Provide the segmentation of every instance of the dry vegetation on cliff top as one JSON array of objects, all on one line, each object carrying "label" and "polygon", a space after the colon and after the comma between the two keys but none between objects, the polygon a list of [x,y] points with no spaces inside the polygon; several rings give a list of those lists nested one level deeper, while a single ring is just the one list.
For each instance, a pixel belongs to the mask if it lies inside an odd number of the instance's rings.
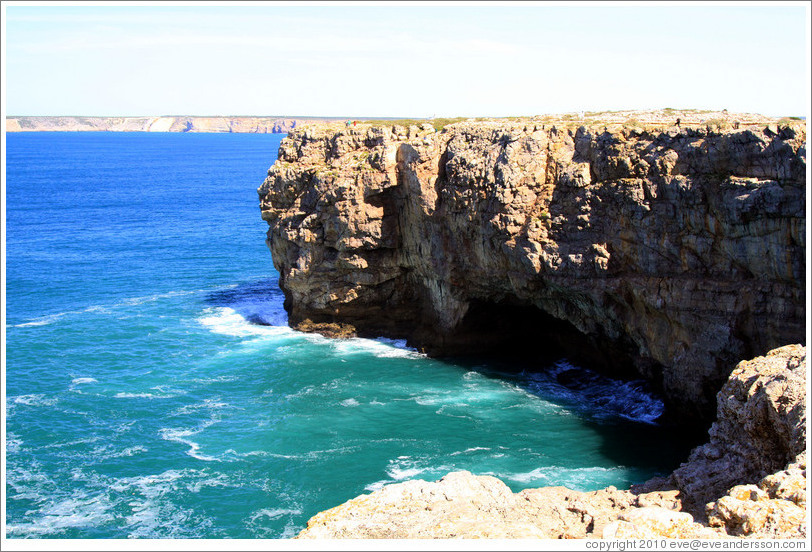
[{"label": "dry vegetation on cliff top", "polygon": [[[805,121],[799,117],[785,117],[779,118],[750,113],[730,113],[726,111],[679,109],[666,108],[661,110],[638,110],[604,111],[597,112],[589,111],[555,114],[493,118],[469,118],[463,117],[420,119],[360,119],[352,122],[356,126],[419,126],[430,123],[436,131],[440,131],[446,126],[461,122],[532,123],[568,128],[606,126],[609,131],[622,127],[634,127],[646,130],[675,128],[678,119],[682,127],[707,127],[713,130],[728,130],[756,125],[761,126],[767,124],[792,125],[805,125]],[[321,126],[340,128],[346,126],[346,121],[315,123]]]}]

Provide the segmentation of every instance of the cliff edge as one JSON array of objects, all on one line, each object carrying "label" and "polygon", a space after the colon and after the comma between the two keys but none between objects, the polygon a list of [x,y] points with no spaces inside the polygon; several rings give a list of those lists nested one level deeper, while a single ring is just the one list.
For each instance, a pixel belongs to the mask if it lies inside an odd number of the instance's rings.
[{"label": "cliff edge", "polygon": [[564,354],[610,371],[644,376],[664,394],[673,413],[711,421],[717,393],[738,361],[805,338],[805,124],[738,124],[732,114],[729,120],[695,124],[623,124],[541,120],[457,122],[439,130],[431,126],[318,125],[294,129],[281,144],[278,158],[259,190],[262,218],[269,223],[268,240],[292,325],[345,324],[362,335],[400,336],[433,354],[523,350],[527,355]]}]

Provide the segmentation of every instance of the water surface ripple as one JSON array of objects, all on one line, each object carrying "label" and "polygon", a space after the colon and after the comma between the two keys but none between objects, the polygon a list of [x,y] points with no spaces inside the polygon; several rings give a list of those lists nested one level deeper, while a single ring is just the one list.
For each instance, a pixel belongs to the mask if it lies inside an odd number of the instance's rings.
[{"label": "water surface ripple", "polygon": [[626,485],[672,469],[685,452],[653,422],[663,405],[638,384],[608,380],[563,360],[544,373],[509,371],[484,363],[455,363],[429,359],[397,341],[358,339],[335,341],[289,330],[254,192],[274,158],[282,135],[221,134],[13,133],[7,135],[7,258],[6,517],[8,538],[277,538],[294,536],[313,514],[383,485],[412,478],[432,480],[459,469],[498,476],[515,490],[539,485],[563,485],[583,490]]}]

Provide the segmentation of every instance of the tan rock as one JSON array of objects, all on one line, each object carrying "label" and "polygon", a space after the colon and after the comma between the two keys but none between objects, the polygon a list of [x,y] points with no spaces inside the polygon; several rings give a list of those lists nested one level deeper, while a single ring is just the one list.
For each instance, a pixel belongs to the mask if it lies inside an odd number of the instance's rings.
[{"label": "tan rock", "polygon": [[[542,533],[552,538],[581,538],[606,534],[742,535],[802,535],[806,530],[795,515],[805,502],[805,348],[778,346],[805,340],[805,259],[806,129],[803,123],[768,128],[756,118],[732,116],[739,128],[695,112],[682,128],[644,123],[567,125],[565,120],[459,122],[434,133],[416,126],[312,126],[291,132],[280,147],[278,159],[258,191],[262,218],[269,222],[268,241],[294,325],[309,317],[319,323],[349,322],[363,332],[405,337],[430,353],[473,352],[520,342],[560,346],[569,354],[586,356],[610,370],[614,358],[632,364],[640,376],[656,381],[681,420],[717,418],[705,443],[667,480],[644,490],[578,493],[564,489],[527,490],[517,494],[468,474],[433,483],[386,487],[358,503],[363,519],[342,510],[328,514],[302,534],[445,538],[484,531],[478,524],[487,523],[497,535]],[[694,520],[666,513],[678,508],[692,515]],[[732,366],[754,353],[767,355]],[[709,515],[715,528],[702,525]]]},{"label": "tan rock", "polygon": [[[611,358],[633,363],[642,377],[656,377],[673,406],[684,416],[712,418],[715,395],[734,363],[752,351],[759,353],[804,338],[805,125],[801,123],[767,133],[763,125],[709,131],[703,123],[709,114],[686,114],[680,132],[646,126],[642,131],[616,127],[499,121],[460,122],[433,133],[420,126],[310,126],[292,131],[280,147],[279,157],[259,191],[262,217],[269,222],[268,242],[288,300],[291,320],[345,321],[372,333],[385,328],[433,354],[495,347],[499,339],[514,339],[529,326],[509,328],[500,336],[475,330],[490,326],[476,316],[497,317],[500,301],[539,308],[540,312],[565,321],[590,338],[579,341],[571,335],[552,336],[551,341],[611,365]],[[315,300],[326,286],[354,289],[354,299],[325,303]],[[358,289],[360,272],[377,273],[380,266],[398,266],[399,274],[383,283],[373,275]],[[332,250],[368,259],[365,268],[334,265]],[[603,340],[624,345],[608,356],[586,345]],[[650,113],[637,122],[671,119],[671,114]],[[298,263],[302,250],[310,253],[307,264]],[[511,324],[505,314],[499,323]]]},{"label": "tan rock", "polygon": [[[692,451],[687,463],[673,472],[672,478],[677,486],[694,501],[698,509],[736,485],[757,484],[768,475],[779,472],[800,461],[805,466],[806,428],[806,349],[799,345],[790,345],[770,351],[766,356],[740,362],[718,394],[717,419],[709,430],[710,442]],[[798,465],[782,475],[776,475],[763,481],[761,489],[773,489],[773,496],[789,496],[805,486],[805,474]],[[751,486],[737,490],[759,494],[759,489]]]}]

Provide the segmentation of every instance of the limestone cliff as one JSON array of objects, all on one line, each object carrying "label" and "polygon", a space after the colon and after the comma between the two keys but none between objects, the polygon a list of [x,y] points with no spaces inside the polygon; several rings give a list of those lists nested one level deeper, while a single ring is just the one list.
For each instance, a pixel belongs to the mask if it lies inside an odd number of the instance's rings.
[{"label": "limestone cliff", "polygon": [[317,118],[266,117],[206,117],[184,116],[142,117],[55,117],[44,116],[40,117],[6,117],[6,132],[67,131],[155,132],[194,132],[217,133],[287,133],[299,125],[328,120]]},{"label": "limestone cliff", "polygon": [[715,395],[736,363],[781,345],[805,340],[805,125],[701,124],[676,126],[582,125],[564,121],[527,120],[456,123],[438,131],[431,126],[391,127],[326,125],[297,128],[282,142],[277,160],[259,190],[262,216],[269,224],[268,240],[292,322],[349,323],[361,333],[399,335],[435,354],[511,347],[530,342],[537,354],[560,346],[574,355],[592,352],[591,362],[618,369],[629,368],[653,382],[682,413],[712,419]]},{"label": "limestone cliff", "polygon": [[807,538],[806,491],[806,348],[793,344],[770,352],[767,356],[741,362],[718,394],[718,417],[710,432],[710,442],[694,450],[689,460],[669,478],[651,482],[628,491],[609,488],[592,492],[579,492],[560,487],[529,489],[514,494],[499,479],[462,472],[451,473],[437,482],[413,481],[390,485],[313,516],[298,538],[664,538]]}]

